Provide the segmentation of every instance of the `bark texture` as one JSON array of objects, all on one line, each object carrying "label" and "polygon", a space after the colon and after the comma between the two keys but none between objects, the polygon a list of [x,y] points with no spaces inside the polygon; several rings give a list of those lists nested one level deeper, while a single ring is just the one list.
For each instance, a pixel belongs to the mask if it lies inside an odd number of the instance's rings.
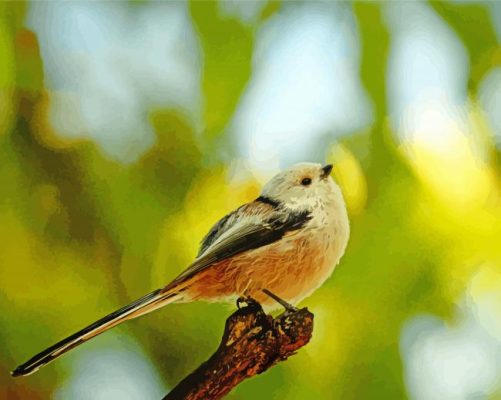
[{"label": "bark texture", "polygon": [[276,318],[265,314],[261,306],[251,299],[246,299],[246,306],[240,308],[227,319],[222,340],[216,352],[197,369],[184,379],[171,391],[165,396],[163,400],[186,399],[193,400],[198,399],[211,400],[220,399],[241,382],[245,379],[261,373],[292,355],[300,348],[308,343],[312,336],[313,324],[313,315],[305,308],[298,310],[292,308]]}]

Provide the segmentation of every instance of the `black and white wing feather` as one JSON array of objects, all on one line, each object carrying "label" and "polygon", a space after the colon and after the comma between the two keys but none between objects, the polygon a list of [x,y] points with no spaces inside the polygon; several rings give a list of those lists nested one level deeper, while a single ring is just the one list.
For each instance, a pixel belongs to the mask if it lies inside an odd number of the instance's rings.
[{"label": "black and white wing feather", "polygon": [[311,218],[311,214],[307,212],[292,212],[284,210],[280,207],[259,201],[254,201],[241,207],[224,217],[216,223],[202,241],[198,257],[193,264],[177,277],[166,289],[170,288],[192,277],[201,271],[216,263],[243,252],[271,244],[279,240],[287,234],[301,229]]}]

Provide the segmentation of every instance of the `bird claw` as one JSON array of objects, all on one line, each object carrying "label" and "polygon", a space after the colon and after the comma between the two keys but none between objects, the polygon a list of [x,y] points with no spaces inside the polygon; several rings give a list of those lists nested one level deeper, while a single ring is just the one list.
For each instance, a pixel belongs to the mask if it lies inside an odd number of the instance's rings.
[{"label": "bird claw", "polygon": [[242,308],[241,304],[246,304],[247,307],[254,307],[258,306],[260,307],[259,303],[251,297],[249,296],[241,296],[237,298],[236,303],[238,309],[240,309]]}]

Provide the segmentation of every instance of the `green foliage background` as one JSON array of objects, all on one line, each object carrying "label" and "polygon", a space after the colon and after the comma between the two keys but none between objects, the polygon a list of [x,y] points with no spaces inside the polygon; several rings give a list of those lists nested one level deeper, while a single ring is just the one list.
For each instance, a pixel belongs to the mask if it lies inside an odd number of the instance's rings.
[{"label": "green foliage background", "polygon": [[[196,253],[198,242],[213,222],[239,204],[254,198],[260,189],[256,178],[236,183],[229,181],[228,169],[236,153],[232,134],[225,129],[252,74],[251,61],[257,27],[282,9],[282,2],[269,2],[254,26],[218,14],[215,2],[191,2],[188,7],[203,51],[203,135],[189,118],[173,109],[150,109],[149,118],[158,138],[155,146],[130,166],[106,158],[92,141],[63,141],[48,123],[49,92],[45,86],[42,64],[36,35],[24,26],[27,3],[0,3],[0,323],[0,399],[50,399],[71,375],[71,366],[80,353],[107,348],[106,334],[28,378],[11,379],[8,372],[21,361],[98,317],[168,282],[190,263]],[[430,3],[436,13],[455,31],[467,50],[471,65],[468,86],[473,112],[468,116],[474,136],[470,148],[481,146],[486,156],[480,161],[460,160],[475,173],[457,178],[464,188],[452,203],[433,183],[436,159],[425,153],[413,159],[395,142],[388,119],[386,81],[389,47],[392,39],[383,20],[380,2],[351,4],[358,24],[362,51],[360,77],[373,102],[375,119],[369,131],[358,132],[334,143],[324,156],[338,164],[337,176],[345,191],[362,182],[351,207],[352,236],[345,256],[332,278],[304,303],[316,314],[314,340],[294,357],[261,376],[246,381],[228,397],[233,399],[278,398],[399,399],[408,397],[400,348],[401,327],[412,317],[424,313],[437,315],[455,326],[456,307],[475,276],[498,283],[501,270],[500,154],[477,100],[479,84],[487,73],[501,64],[501,50],[484,4]],[[225,318],[233,308],[216,304],[189,304],[172,306],[116,329],[119,335],[136,339],[168,389],[197,366],[216,348]],[[461,168],[449,174],[463,174]],[[499,391],[488,396],[501,396]]]}]

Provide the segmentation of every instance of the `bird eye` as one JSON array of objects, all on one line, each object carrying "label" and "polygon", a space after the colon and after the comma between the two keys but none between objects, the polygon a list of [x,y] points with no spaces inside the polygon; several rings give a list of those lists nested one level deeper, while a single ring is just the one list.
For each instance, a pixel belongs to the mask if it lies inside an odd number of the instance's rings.
[{"label": "bird eye", "polygon": [[301,183],[303,186],[307,186],[311,184],[312,181],[311,178],[303,178],[301,182]]}]

